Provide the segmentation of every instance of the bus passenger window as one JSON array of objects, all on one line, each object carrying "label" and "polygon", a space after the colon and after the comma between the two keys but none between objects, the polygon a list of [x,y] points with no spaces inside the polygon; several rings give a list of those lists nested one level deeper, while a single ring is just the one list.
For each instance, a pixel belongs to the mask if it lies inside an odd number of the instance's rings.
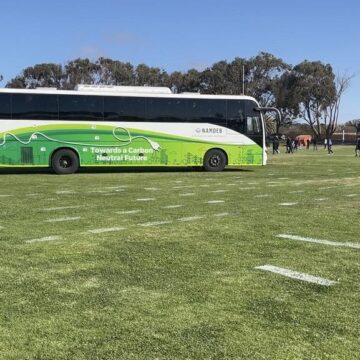
[{"label": "bus passenger window", "polygon": [[261,133],[261,131],[260,120],[258,116],[250,117],[248,115],[247,120],[247,133],[250,134],[257,134]]}]

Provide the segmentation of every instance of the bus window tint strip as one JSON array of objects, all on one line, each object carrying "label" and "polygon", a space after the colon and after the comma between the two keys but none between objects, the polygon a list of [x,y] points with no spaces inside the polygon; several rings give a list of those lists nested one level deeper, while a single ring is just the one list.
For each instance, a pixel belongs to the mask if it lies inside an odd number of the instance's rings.
[{"label": "bus window tint strip", "polygon": [[59,98],[59,120],[88,120],[92,121],[103,120],[103,97],[99,96],[71,95],[60,95]]},{"label": "bus window tint strip", "polygon": [[12,95],[4,93],[6,94],[0,94],[0,118],[3,119],[11,119],[11,96]]},{"label": "bus window tint strip", "polygon": [[47,120],[58,120],[58,112],[57,95],[27,94],[12,94],[12,119]]}]

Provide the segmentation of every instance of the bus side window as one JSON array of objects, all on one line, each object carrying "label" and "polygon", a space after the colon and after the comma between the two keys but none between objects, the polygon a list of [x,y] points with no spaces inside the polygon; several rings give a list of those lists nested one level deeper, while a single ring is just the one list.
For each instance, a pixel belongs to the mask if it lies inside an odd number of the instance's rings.
[{"label": "bus side window", "polygon": [[0,94],[0,118],[3,119],[11,119],[11,94]]},{"label": "bus side window", "polygon": [[247,133],[250,134],[257,134],[261,133],[261,131],[260,120],[258,116],[248,116],[247,119]]},{"label": "bus side window", "polygon": [[227,101],[227,127],[238,132],[243,133],[245,129],[245,123],[244,106],[244,102],[240,100],[230,100],[232,101]]}]

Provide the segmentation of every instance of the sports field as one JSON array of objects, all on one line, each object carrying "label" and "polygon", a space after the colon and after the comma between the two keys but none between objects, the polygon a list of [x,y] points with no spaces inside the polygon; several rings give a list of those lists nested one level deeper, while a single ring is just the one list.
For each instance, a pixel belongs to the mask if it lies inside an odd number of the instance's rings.
[{"label": "sports field", "polygon": [[355,158],[353,147],[335,147],[335,156],[328,156],[324,150],[301,150],[294,154],[270,155],[268,166],[214,173],[195,171],[143,171],[89,172],[67,176],[58,176],[45,173],[0,174],[0,267],[0,359],[358,359],[360,351],[360,222],[360,158]]}]

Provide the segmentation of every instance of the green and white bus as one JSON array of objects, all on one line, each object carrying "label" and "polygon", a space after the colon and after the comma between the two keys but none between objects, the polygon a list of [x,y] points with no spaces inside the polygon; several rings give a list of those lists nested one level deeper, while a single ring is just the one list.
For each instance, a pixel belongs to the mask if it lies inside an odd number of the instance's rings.
[{"label": "green and white bus", "polygon": [[80,85],[74,90],[59,90],[51,88],[25,89],[0,89],[0,167],[51,167],[57,174],[67,174],[75,172],[82,166],[86,167],[97,166],[174,166],[202,166],[209,171],[222,171],[226,165],[233,166],[266,165],[265,130],[261,108],[254,98],[246,96],[206,95],[195,93],[172,94],[169,88],[87,85]]}]

